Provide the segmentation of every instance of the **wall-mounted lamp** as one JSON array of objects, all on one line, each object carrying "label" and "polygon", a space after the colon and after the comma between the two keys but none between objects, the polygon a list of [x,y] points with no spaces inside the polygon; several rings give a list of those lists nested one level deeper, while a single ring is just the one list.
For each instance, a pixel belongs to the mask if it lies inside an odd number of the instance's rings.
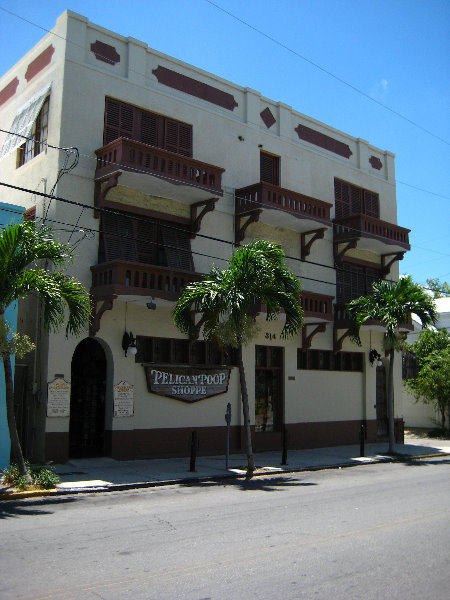
[{"label": "wall-mounted lamp", "polygon": [[371,349],[369,352],[369,360],[372,366],[375,361],[376,361],[376,366],[382,366],[383,364],[381,360],[381,356],[376,349]]},{"label": "wall-mounted lamp", "polygon": [[126,357],[128,353],[133,356],[137,354],[136,340],[131,331],[128,333],[125,331],[123,335],[122,342],[122,347]]},{"label": "wall-mounted lamp", "polygon": [[263,148],[263,144],[258,144],[259,149],[260,148]]},{"label": "wall-mounted lamp", "polygon": [[149,310],[156,310],[156,303],[152,300],[151,302],[147,302],[146,305]]}]

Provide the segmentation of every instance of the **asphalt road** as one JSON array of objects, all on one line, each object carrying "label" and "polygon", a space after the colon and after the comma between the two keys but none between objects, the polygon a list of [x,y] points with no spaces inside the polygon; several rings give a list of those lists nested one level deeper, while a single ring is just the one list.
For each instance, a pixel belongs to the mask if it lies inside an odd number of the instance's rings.
[{"label": "asphalt road", "polygon": [[293,475],[257,478],[250,482],[211,483],[89,495],[0,503],[0,600],[86,600],[101,599],[166,600],[303,599],[336,600],[369,599],[447,600],[450,596],[450,526],[449,511],[450,483],[449,458],[416,461],[412,464],[382,464]]}]

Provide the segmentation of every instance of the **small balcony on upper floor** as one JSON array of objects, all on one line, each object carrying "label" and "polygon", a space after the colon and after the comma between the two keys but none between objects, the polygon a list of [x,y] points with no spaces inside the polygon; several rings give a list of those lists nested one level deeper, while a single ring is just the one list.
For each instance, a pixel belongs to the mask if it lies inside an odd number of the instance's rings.
[{"label": "small balcony on upper floor", "polygon": [[335,217],[333,221],[334,253],[336,262],[340,263],[348,250],[355,249],[371,252],[381,258],[380,266],[383,276],[388,273],[392,264],[396,261],[402,259],[405,252],[410,250],[409,235],[410,230],[380,219],[380,198],[378,193],[354,185],[335,178],[334,186],[335,190]]},{"label": "small balcony on upper floor", "polygon": [[221,197],[223,193],[221,179],[224,168],[208,164],[183,155],[127,138],[121,137],[110,142],[96,151],[97,159],[97,166],[95,174],[96,182],[105,181],[113,177],[122,186],[137,190],[143,193],[175,200],[188,204],[204,201],[214,197]]},{"label": "small balcony on upper floor", "polygon": [[134,263],[123,260],[116,260],[91,266],[92,278],[91,295],[95,301],[105,300],[120,297],[121,300],[144,305],[154,297],[172,303],[177,301],[186,285],[201,278],[200,274],[189,271],[156,265]]},{"label": "small balcony on upper floor", "polygon": [[[332,205],[326,202],[267,182],[262,181],[253,185],[235,190],[235,213],[237,221],[237,236],[240,237],[239,242],[243,239],[247,225],[258,220],[271,226],[282,227],[302,233],[313,232],[331,227],[330,210]],[[247,222],[241,223],[242,217],[248,217]]]},{"label": "small balcony on upper floor", "polygon": [[358,249],[370,251],[380,255],[383,254],[404,252],[410,250],[409,237],[409,229],[404,228],[394,224],[383,221],[381,219],[363,214],[358,214],[334,219],[334,239],[335,243],[353,243]]},{"label": "small balcony on upper floor", "polygon": [[[333,303],[334,297],[303,290],[300,295],[299,303],[303,311],[305,325],[314,324],[326,324],[333,321]],[[253,310],[255,314],[266,313],[266,305],[259,302],[256,302]]]}]

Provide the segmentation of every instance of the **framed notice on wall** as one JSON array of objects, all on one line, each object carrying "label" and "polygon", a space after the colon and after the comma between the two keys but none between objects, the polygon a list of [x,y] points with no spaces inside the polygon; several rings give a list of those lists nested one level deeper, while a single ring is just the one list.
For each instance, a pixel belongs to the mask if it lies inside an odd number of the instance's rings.
[{"label": "framed notice on wall", "polygon": [[125,381],[120,381],[118,384],[114,385],[114,417],[130,417],[134,416],[134,386]]},{"label": "framed notice on wall", "polygon": [[47,417],[70,417],[70,383],[61,378],[55,378],[53,381],[48,383],[47,408]]}]

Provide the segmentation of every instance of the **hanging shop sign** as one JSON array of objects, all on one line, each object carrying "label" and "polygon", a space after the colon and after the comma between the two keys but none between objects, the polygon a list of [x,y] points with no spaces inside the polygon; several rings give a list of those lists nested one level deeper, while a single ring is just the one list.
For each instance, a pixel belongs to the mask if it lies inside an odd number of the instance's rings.
[{"label": "hanging shop sign", "polygon": [[47,417],[70,417],[70,383],[59,377],[48,383],[47,406]]},{"label": "hanging shop sign", "polygon": [[191,403],[220,394],[226,393],[228,389],[230,370],[229,368],[212,368],[204,367],[200,368],[186,367],[174,367],[167,365],[144,365],[147,381],[148,391],[152,393]]},{"label": "hanging shop sign", "polygon": [[114,417],[130,417],[134,416],[134,385],[122,380],[118,384],[114,385]]}]

